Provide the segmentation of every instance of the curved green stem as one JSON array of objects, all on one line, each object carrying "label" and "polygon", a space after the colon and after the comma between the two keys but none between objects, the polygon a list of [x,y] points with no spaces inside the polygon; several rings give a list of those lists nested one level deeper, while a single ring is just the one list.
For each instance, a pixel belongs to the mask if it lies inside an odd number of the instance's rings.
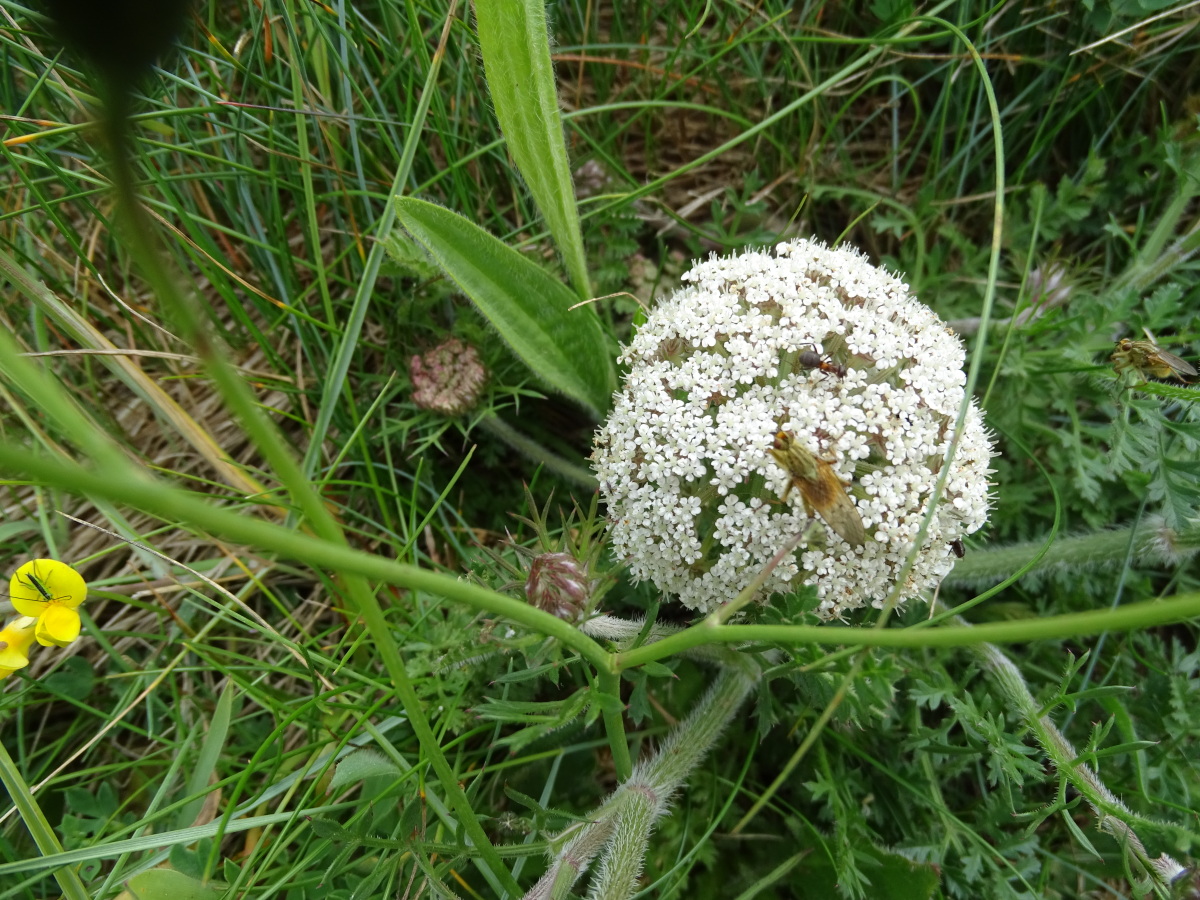
[{"label": "curved green stem", "polygon": [[1115,837],[1128,858],[1139,868],[1144,876],[1154,879],[1162,888],[1167,888],[1186,871],[1184,867],[1164,854],[1157,859],[1151,857],[1130,823],[1135,822],[1153,828],[1161,827],[1161,823],[1156,823],[1134,813],[1119,800],[1102,781],[1097,771],[1080,760],[1077,752],[1048,715],[1043,715],[1017,667],[994,645],[985,643],[972,648],[984,669],[1005,694],[1012,708],[1017,711],[1061,777],[1079,792],[1095,815],[1097,828]]},{"label": "curved green stem", "polygon": [[1067,614],[1030,620],[990,623],[968,627],[956,626],[925,628],[888,629],[845,627],[833,625],[801,626],[769,625],[714,625],[704,621],[656,643],[615,654],[615,666],[621,671],[704,645],[758,642],[779,645],[820,644],[827,645],[895,647],[948,647],[1078,637],[1110,631],[1129,630],[1181,622],[1200,615],[1200,591],[1171,598],[1128,605],[1116,609]]},{"label": "curved green stem", "polygon": [[436,595],[512,620],[564,643],[602,672],[614,672],[612,657],[603,647],[568,623],[523,602],[449,576],[332,543],[233,511],[218,507],[184,491],[170,487],[145,476],[135,477],[127,473],[98,473],[74,463],[62,462],[0,441],[0,469],[15,478],[43,481],[76,493],[116,501],[172,521],[246,545],[253,546],[320,568],[357,575],[364,578]]},{"label": "curved green stem", "polygon": [[624,726],[624,706],[620,694],[621,676],[615,672],[600,672],[599,677],[599,689],[613,699],[604,707],[603,718],[615,769],[618,779],[627,780],[632,772],[632,763]]}]

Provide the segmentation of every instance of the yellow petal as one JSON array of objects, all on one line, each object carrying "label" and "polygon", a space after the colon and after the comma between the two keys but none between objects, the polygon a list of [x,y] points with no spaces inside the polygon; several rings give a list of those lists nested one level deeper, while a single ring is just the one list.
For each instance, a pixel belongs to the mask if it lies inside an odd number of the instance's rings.
[{"label": "yellow petal", "polygon": [[[15,619],[0,630],[0,678],[28,665],[28,651],[34,640],[36,619],[27,617]],[[8,670],[5,674],[2,670]]]},{"label": "yellow petal", "polygon": [[41,616],[51,604],[58,604],[71,608],[77,607],[86,597],[87,585],[81,575],[65,563],[48,559],[35,559],[27,562],[17,569],[10,580],[10,598],[17,611],[26,616]]},{"label": "yellow petal", "polygon": [[38,618],[36,628],[36,639],[41,645],[65,647],[78,637],[81,629],[80,615],[72,608],[61,604],[50,604],[44,613]]}]

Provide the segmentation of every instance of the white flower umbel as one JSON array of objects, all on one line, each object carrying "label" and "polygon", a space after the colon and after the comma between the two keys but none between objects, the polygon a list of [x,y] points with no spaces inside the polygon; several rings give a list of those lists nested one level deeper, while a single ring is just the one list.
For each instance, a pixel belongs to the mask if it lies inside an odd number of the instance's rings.
[{"label": "white flower umbel", "polygon": [[[689,284],[654,310],[621,357],[629,370],[610,417],[597,435],[593,462],[610,518],[612,543],[637,579],[648,579],[692,609],[706,612],[734,598],[787,542],[800,534],[797,550],[774,569],[764,586],[764,597],[811,583],[820,597],[819,615],[829,618],[887,597],[912,549],[952,439],[954,422],[964,394],[963,345],[931,310],[911,297],[907,285],[850,248],[831,249],[814,241],[798,240],[778,245],[775,253],[754,252],[702,262],[683,277]],[[978,409],[972,404],[934,517],[898,596],[901,601],[933,587],[954,567],[954,543],[981,527],[988,513],[988,464],[993,452]],[[796,447],[809,481],[797,480],[779,461],[779,448]],[[828,504],[828,493],[843,490],[854,504]]]}]

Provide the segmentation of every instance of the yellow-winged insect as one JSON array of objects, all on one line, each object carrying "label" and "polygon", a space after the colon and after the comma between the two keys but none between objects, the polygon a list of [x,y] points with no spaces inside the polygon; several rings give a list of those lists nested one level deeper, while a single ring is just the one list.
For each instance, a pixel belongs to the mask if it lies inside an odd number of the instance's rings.
[{"label": "yellow-winged insect", "polygon": [[1141,375],[1144,381],[1151,376],[1162,379],[1174,378],[1184,383],[1188,383],[1184,375],[1194,377],[1198,375],[1196,368],[1186,361],[1160,348],[1152,340],[1133,340],[1126,338],[1120,340],[1110,358],[1115,370],[1118,374],[1127,369],[1133,369]]},{"label": "yellow-winged insect", "polygon": [[785,502],[793,487],[799,490],[809,514],[819,514],[837,534],[853,546],[864,546],[866,539],[865,528],[855,505],[829,461],[816,456],[797,441],[794,433],[779,430],[769,453],[790,477],[781,499]]}]

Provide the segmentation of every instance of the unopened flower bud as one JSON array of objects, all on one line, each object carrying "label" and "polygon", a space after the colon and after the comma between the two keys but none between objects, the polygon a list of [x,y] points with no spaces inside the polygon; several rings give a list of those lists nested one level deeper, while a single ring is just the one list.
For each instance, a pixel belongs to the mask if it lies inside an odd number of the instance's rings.
[{"label": "unopened flower bud", "polygon": [[525,587],[526,597],[532,605],[561,619],[572,621],[578,619],[586,607],[591,595],[591,587],[585,566],[567,552],[543,553],[536,557],[531,564]]},{"label": "unopened flower bud", "polygon": [[409,372],[413,387],[413,401],[418,407],[450,416],[457,416],[469,411],[477,404],[487,379],[487,371],[473,347],[456,338],[451,338],[424,354],[410,358]]}]

